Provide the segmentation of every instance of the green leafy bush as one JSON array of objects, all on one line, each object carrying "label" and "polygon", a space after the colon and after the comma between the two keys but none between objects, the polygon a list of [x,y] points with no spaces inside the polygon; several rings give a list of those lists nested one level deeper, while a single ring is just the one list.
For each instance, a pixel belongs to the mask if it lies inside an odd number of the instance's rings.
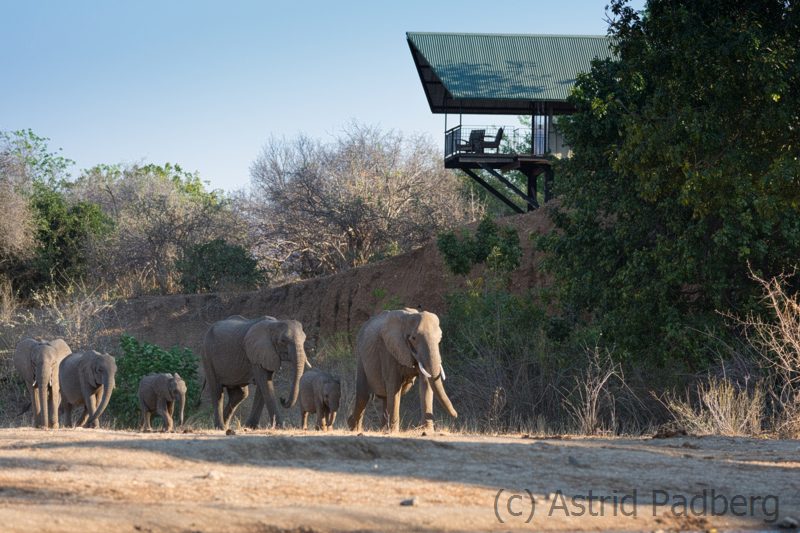
[{"label": "green leafy bush", "polygon": [[453,231],[441,234],[437,241],[437,245],[450,272],[457,275],[468,275],[474,265],[485,263],[490,272],[497,274],[508,274],[520,265],[521,251],[518,233],[514,228],[499,226],[486,216],[479,224],[474,236],[464,229],[458,237]]},{"label": "green leafy bush", "polygon": [[117,358],[116,386],[110,402],[109,409],[117,424],[123,426],[137,426],[140,419],[138,395],[138,386],[142,377],[151,373],[179,373],[187,386],[185,414],[187,419],[199,399],[201,390],[198,375],[198,357],[188,348],[176,346],[166,350],[156,345],[145,342],[140,342],[130,335],[124,335],[119,339],[123,354]]},{"label": "green leafy bush", "polygon": [[190,293],[214,291],[234,288],[242,290],[253,289],[265,281],[265,273],[258,266],[257,260],[242,246],[227,243],[222,239],[216,239],[203,244],[191,246],[185,251],[182,258],[176,262],[176,267],[180,275],[180,283],[184,292]]}]

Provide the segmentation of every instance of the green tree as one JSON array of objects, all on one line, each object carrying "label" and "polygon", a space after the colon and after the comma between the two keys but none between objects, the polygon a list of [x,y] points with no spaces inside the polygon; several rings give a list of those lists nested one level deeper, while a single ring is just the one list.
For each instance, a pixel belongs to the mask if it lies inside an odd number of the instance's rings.
[{"label": "green tree", "polygon": [[800,138],[800,13],[792,3],[780,1],[650,0],[644,13],[637,13],[622,0],[612,0],[610,33],[618,58],[594,63],[590,73],[579,78],[571,99],[578,112],[562,124],[575,156],[557,167],[557,189],[563,208],[555,216],[557,229],[540,242],[551,255],[546,266],[556,278],[565,310],[594,322],[619,353],[660,363],[677,359],[693,369],[704,362],[707,331],[721,334],[725,330],[719,311],[743,312],[753,308],[759,291],[748,275],[748,264],[762,277],[770,277],[797,264],[800,253],[800,163],[797,156]]},{"label": "green tree", "polygon": [[33,185],[31,204],[34,210],[37,228],[35,257],[32,262],[33,288],[58,281],[68,283],[83,277],[86,273],[88,240],[93,236],[102,234],[110,230],[111,222],[103,213],[98,205],[90,202],[82,202],[70,203],[60,186],[36,180]]},{"label": "green tree", "polygon": [[190,246],[176,263],[177,270],[180,275],[180,284],[184,292],[190,293],[214,291],[230,289],[247,290],[254,289],[262,282],[266,281],[265,274],[258,266],[257,260],[242,246],[227,243],[222,239],[215,239],[206,243]]}]

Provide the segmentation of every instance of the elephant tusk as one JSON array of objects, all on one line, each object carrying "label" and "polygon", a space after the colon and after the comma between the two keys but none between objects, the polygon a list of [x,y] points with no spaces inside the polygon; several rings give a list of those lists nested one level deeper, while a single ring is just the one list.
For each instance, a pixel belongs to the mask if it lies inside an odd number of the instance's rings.
[{"label": "elephant tusk", "polygon": [[421,362],[418,362],[418,366],[420,371],[426,378],[430,378],[432,377],[430,373],[427,372]]},{"label": "elephant tusk", "polygon": [[313,368],[309,361],[306,359],[305,363],[306,367],[310,369]]},{"label": "elephant tusk", "polygon": [[440,374],[442,381],[446,380],[446,376],[445,371],[443,365],[441,365],[440,368]]}]

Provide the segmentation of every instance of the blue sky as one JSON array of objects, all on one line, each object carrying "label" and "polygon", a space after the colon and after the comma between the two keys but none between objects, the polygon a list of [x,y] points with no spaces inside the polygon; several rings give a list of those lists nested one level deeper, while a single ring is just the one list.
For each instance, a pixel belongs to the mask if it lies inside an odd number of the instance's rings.
[{"label": "blue sky", "polygon": [[[405,31],[433,31],[507,33],[606,34],[605,0],[513,1],[441,1],[361,2],[305,1],[283,2],[251,1],[42,1],[0,1],[0,130],[32,129],[77,163],[75,171],[99,163],[172,162],[197,172],[214,187],[231,191],[245,186],[249,180],[248,168],[270,136],[293,136],[301,132],[327,141],[351,120],[407,132],[427,133],[438,144],[444,124],[442,116],[430,113],[405,40]],[[640,8],[644,0],[634,0],[634,7]]]}]

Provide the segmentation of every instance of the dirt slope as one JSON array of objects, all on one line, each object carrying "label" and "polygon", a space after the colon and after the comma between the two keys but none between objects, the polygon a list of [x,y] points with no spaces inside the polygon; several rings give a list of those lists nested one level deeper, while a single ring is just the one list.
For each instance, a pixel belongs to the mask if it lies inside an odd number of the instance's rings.
[{"label": "dirt slope", "polygon": [[[777,521],[800,512],[800,442],[721,438],[536,440],[512,436],[499,437],[404,434],[393,436],[259,431],[227,437],[220,432],[163,435],[101,430],[42,431],[20,428],[0,430],[0,529],[5,532],[214,531],[360,531],[613,530],[617,531],[775,529]],[[704,513],[671,506],[683,496],[688,497],[717,494],[717,512],[737,494],[753,504],[713,517],[710,505]],[[594,515],[581,511],[571,496],[590,494],[594,494]],[[609,502],[602,509],[597,498],[630,495],[624,507]],[[416,497],[416,506],[402,506],[401,501]],[[536,507],[531,517],[531,497]]]},{"label": "dirt slope", "polygon": [[[254,292],[143,297],[121,302],[116,307],[115,334],[125,331],[143,340],[165,346],[178,344],[199,350],[203,335],[210,323],[235,314],[252,317],[268,314],[281,318],[295,318],[302,322],[312,346],[316,339],[340,332],[355,333],[363,322],[387,305],[417,307],[439,313],[444,312],[446,293],[463,284],[463,279],[446,274],[442,259],[433,241],[417,250],[379,262],[338,274]],[[513,275],[512,284],[515,291],[525,292],[530,288],[542,286],[546,282],[537,267],[541,255],[534,250],[528,235],[547,231],[552,225],[543,209],[529,213],[505,218],[498,222],[518,229],[523,250],[522,267]]]}]

